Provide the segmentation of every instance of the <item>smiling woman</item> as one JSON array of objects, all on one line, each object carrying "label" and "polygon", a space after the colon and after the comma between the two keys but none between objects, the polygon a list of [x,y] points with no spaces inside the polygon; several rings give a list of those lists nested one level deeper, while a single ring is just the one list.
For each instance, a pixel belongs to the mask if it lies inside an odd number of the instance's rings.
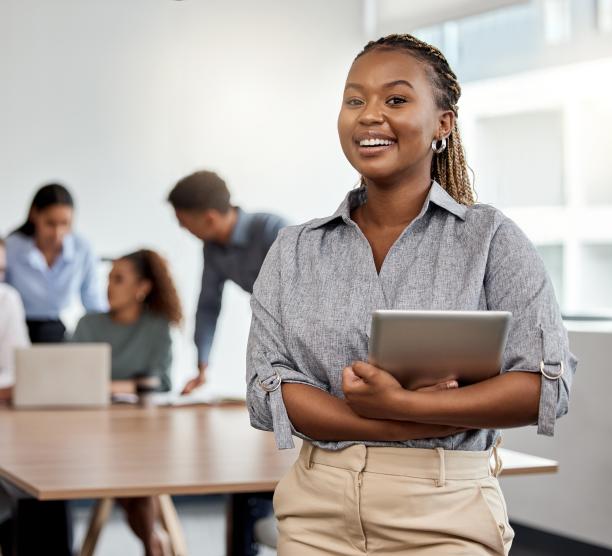
[{"label": "smiling woman", "polygon": [[[469,180],[467,166],[458,128],[455,124],[461,90],[456,76],[441,53],[433,47],[409,35],[392,35],[369,43],[357,57],[351,69],[350,80],[346,83],[343,108],[339,118],[339,130],[342,147],[349,161],[355,166],[349,147],[355,143],[362,147],[360,154],[364,156],[377,153],[371,140],[381,140],[386,142],[381,149],[398,145],[398,137],[394,133],[403,134],[407,140],[411,130],[416,133],[419,126],[428,132],[421,145],[421,156],[432,156],[431,177],[436,180],[459,202],[470,205],[475,201]],[[383,110],[387,125],[377,129],[361,130],[361,136],[351,136],[349,132],[356,119],[380,118]],[[407,166],[419,151],[410,151],[410,142],[406,140],[397,154]],[[422,119],[428,112],[431,117],[433,112],[434,119],[426,123]],[[398,49],[408,52],[410,56],[397,57]],[[367,57],[363,55],[376,50],[377,58]],[[412,82],[400,77],[407,72],[412,76]],[[372,89],[373,84],[382,85],[379,92]],[[372,71],[372,64],[376,64],[376,71]]]},{"label": "smiling woman", "polygon": [[[549,279],[534,247],[512,221],[492,206],[475,204],[457,126],[460,87],[442,52],[410,35],[392,35],[366,45],[350,68],[338,121],[340,141],[347,159],[362,177],[361,187],[349,193],[334,215],[283,230],[270,251],[256,283],[251,302],[253,313],[247,360],[247,398],[253,427],[274,431],[279,448],[293,447],[292,434],[305,439],[298,462],[277,486],[274,503],[279,525],[278,555],[323,556],[383,555],[508,555],[513,537],[497,476],[501,465],[489,468],[491,454],[496,458],[501,429],[537,423],[540,434],[553,435],[555,419],[567,412],[571,382],[576,366]],[[455,382],[432,384],[413,392],[405,389],[388,373],[367,363],[371,314],[378,309],[415,310],[499,310],[513,313],[500,376],[460,388]]]}]

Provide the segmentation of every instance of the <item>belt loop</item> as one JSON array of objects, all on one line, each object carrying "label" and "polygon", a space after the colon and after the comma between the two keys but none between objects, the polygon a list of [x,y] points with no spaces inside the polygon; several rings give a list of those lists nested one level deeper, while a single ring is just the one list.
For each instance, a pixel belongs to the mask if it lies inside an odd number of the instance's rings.
[{"label": "belt loop", "polygon": [[[356,486],[358,490],[362,487],[363,475],[367,465],[368,453],[369,450],[367,446],[363,445],[359,445],[355,447],[359,449],[355,452],[358,454],[359,459],[357,467],[356,482]],[[358,497],[360,495],[357,493]]]},{"label": "belt loop", "polygon": [[498,451],[498,450],[502,443],[502,436],[500,435],[497,439],[492,449],[492,453],[494,461],[494,465],[493,469],[490,469],[491,473],[494,477],[498,477],[501,472],[503,468],[503,463]]},{"label": "belt loop", "polygon": [[313,454],[314,448],[313,444],[309,442],[305,442],[306,448],[306,469],[312,469],[313,465]]},{"label": "belt loop", "polygon": [[445,458],[444,449],[438,446],[436,449],[439,459],[439,473],[438,477],[435,482],[437,487],[441,487],[445,486],[445,480],[446,482],[445,473]]},{"label": "belt loop", "polygon": [[360,457],[359,468],[359,472],[361,473],[365,470],[367,463],[369,451],[368,447],[364,445],[359,445],[360,448],[359,453]]}]

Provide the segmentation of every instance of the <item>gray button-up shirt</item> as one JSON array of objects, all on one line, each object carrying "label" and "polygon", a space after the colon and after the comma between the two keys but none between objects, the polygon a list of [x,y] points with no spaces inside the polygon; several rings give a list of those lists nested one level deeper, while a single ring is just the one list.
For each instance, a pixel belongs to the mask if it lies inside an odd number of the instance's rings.
[{"label": "gray button-up shirt", "polygon": [[237,208],[237,220],[228,245],[222,245],[210,242],[204,244],[204,265],[201,289],[196,315],[195,340],[198,351],[198,360],[207,364],[221,307],[223,289],[226,280],[231,280],[248,293],[252,293],[254,284],[267,253],[277,236],[280,229],[286,225],[286,221],[279,216],[265,213],[247,213]]},{"label": "gray button-up shirt", "polygon": [[[534,247],[515,223],[491,206],[480,204],[468,207],[458,203],[435,181],[418,217],[403,232],[388,253],[379,274],[376,270],[371,249],[363,233],[350,217],[351,210],[368,200],[365,187],[351,191],[334,215],[282,230],[270,251],[255,285],[251,303],[253,313],[247,356],[247,402],[253,427],[274,432],[279,448],[293,447],[292,434],[305,438],[292,427],[283,402],[280,381],[308,384],[342,398],[342,369],[354,361],[366,361],[372,312],[381,309],[418,310],[506,310],[513,313],[501,372],[518,370],[543,373],[537,432],[552,436],[555,419],[567,412],[569,392],[577,361],[569,351],[568,339],[549,277]],[[400,442],[363,442],[367,445],[468,450],[489,450],[498,435],[497,430],[472,430],[444,438],[423,439]],[[335,442],[314,441],[314,445],[335,451],[356,443],[342,440]]]}]

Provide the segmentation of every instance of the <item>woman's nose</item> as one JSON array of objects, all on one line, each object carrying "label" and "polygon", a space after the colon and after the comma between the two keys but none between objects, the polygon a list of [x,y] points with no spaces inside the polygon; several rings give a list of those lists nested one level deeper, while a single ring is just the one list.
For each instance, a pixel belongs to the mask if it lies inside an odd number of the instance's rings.
[{"label": "woman's nose", "polygon": [[379,103],[367,103],[364,107],[360,115],[360,121],[365,124],[369,125],[377,123],[382,123],[384,120],[384,113]]}]

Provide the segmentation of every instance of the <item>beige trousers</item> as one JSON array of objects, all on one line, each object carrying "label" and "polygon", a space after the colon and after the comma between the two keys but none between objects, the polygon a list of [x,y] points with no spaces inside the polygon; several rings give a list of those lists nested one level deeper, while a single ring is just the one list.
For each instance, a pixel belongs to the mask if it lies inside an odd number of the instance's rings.
[{"label": "beige trousers", "polygon": [[490,452],[473,452],[381,447],[371,448],[358,445],[336,452],[322,450],[305,442],[296,463],[278,484],[274,497],[274,507],[279,527],[278,556],[349,556],[378,555],[458,556],[508,555],[514,534],[509,524],[505,502],[496,477],[500,467],[496,455],[496,470],[490,467]]}]

